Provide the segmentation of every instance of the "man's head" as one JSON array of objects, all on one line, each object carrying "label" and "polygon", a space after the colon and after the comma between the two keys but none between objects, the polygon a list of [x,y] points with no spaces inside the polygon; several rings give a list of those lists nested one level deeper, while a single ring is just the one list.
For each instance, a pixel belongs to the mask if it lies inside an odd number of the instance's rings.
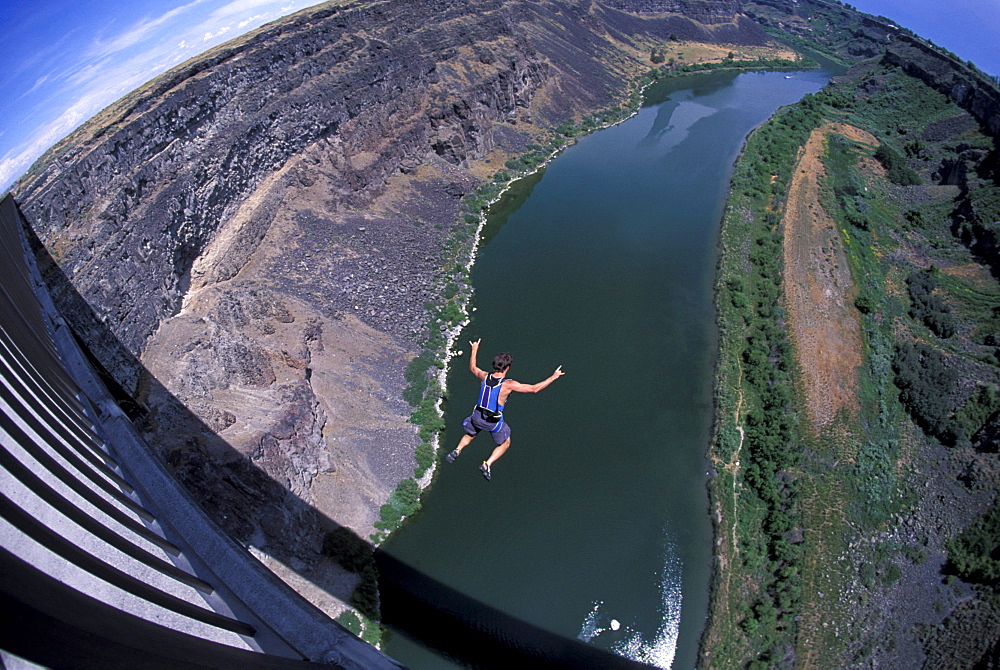
[{"label": "man's head", "polygon": [[495,372],[502,372],[508,368],[509,368],[512,363],[512,355],[506,352],[503,352],[496,355],[492,364]]}]

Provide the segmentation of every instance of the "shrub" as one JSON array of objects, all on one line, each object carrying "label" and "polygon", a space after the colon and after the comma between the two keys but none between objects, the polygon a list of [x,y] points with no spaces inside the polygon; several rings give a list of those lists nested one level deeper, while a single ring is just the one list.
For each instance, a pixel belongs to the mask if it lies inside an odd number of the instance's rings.
[{"label": "shrub", "polygon": [[950,415],[952,408],[947,396],[958,380],[959,373],[949,365],[943,354],[924,343],[912,344],[907,343],[897,346],[893,364],[896,385],[900,390],[900,399],[918,425],[928,434],[936,437],[946,444],[953,445],[957,436]]},{"label": "shrub", "polygon": [[408,478],[401,481],[390,495],[386,503],[380,507],[380,519],[373,524],[376,529],[389,533],[398,528],[403,517],[412,515],[420,509],[420,496],[421,490],[415,480]]},{"label": "shrub", "polygon": [[407,478],[401,481],[394,492],[389,496],[389,504],[397,508],[404,515],[410,515],[417,511],[420,507],[419,499],[421,490],[415,480]]},{"label": "shrub", "polygon": [[937,288],[936,273],[933,268],[927,271],[918,270],[911,273],[906,280],[911,301],[910,315],[914,318],[920,320],[938,336],[944,338],[950,337],[956,333],[956,324],[948,306],[944,303],[940,296],[932,292]]},{"label": "shrub", "polygon": [[913,563],[917,565],[923,564],[927,558],[927,554],[924,548],[913,545],[907,545],[902,548],[902,553]]},{"label": "shrub", "polygon": [[454,324],[460,322],[464,315],[460,306],[455,301],[448,301],[441,311],[441,317],[445,322]]},{"label": "shrub", "polygon": [[962,579],[974,583],[989,585],[995,589],[1000,588],[1000,502],[994,502],[992,508],[962,532],[959,536],[948,543],[949,557],[949,565]]},{"label": "shrub", "polygon": [[336,621],[351,633],[356,636],[360,636],[362,631],[362,624],[360,618],[352,611],[348,610],[343,612],[337,617]]},{"label": "shrub", "polygon": [[[361,573],[362,581],[355,589],[350,598],[351,604],[366,618],[377,621],[380,617],[378,593],[378,573],[373,561]],[[369,626],[368,628],[377,628],[377,626]]]},{"label": "shrub", "polygon": [[975,435],[1000,408],[1000,393],[995,387],[979,384],[960,411],[956,414],[956,421],[961,438],[969,439]]},{"label": "shrub", "polygon": [[405,371],[404,376],[409,385],[403,392],[403,398],[412,406],[419,405],[427,389],[429,382],[428,371],[435,359],[434,353],[429,350],[424,350],[409,362]]},{"label": "shrub", "polygon": [[892,563],[881,576],[882,581],[884,585],[888,586],[897,581],[901,578],[901,569],[894,563]]},{"label": "shrub", "polygon": [[858,310],[864,314],[870,314],[874,308],[873,300],[867,295],[861,294],[856,298],[854,303]]},{"label": "shrub", "polygon": [[879,147],[875,152],[874,156],[886,169],[890,180],[897,184],[904,185],[920,185],[922,181],[917,173],[907,165],[906,160],[901,154],[887,144],[883,143]]},{"label": "shrub", "polygon": [[444,420],[437,411],[434,406],[436,401],[433,393],[427,393],[421,403],[411,414],[410,421],[414,424],[420,426],[419,433],[423,441],[430,442],[436,434],[444,430],[445,426]]},{"label": "shrub", "polygon": [[434,451],[432,445],[427,442],[423,442],[416,448],[415,457],[417,464],[415,471],[414,476],[418,478],[422,477],[427,468],[433,464],[434,458]]}]

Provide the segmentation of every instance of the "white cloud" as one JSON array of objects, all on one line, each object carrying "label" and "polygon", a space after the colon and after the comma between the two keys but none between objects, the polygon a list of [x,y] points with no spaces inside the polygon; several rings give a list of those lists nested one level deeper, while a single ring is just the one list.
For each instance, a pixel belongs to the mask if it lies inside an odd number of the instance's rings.
[{"label": "white cloud", "polygon": [[246,27],[251,24],[260,25],[264,23],[269,16],[270,15],[266,14],[257,14],[249,17],[239,22],[237,29],[242,31]]},{"label": "white cloud", "polygon": [[50,75],[46,74],[37,79],[30,89],[24,93],[23,93],[21,97],[27,96],[31,94],[37,90],[45,84],[50,79]]},{"label": "white cloud", "polygon": [[203,41],[207,41],[218,38],[222,36],[226,33],[230,31],[231,27],[227,25],[219,28],[216,33],[208,32],[202,37]]},{"label": "white cloud", "polygon": [[0,188],[4,188],[30,167],[31,163],[53,145],[98,111],[104,105],[102,93],[95,93],[81,98],[54,120],[40,127],[26,142],[10,151],[0,159]]},{"label": "white cloud", "polygon": [[195,0],[187,4],[168,11],[159,17],[143,20],[138,22],[125,32],[109,40],[97,40],[91,45],[89,55],[98,58],[110,55],[131,47],[152,36],[156,36],[158,30],[161,26],[194,7],[208,0]]},{"label": "white cloud", "polygon": [[234,0],[215,10],[211,15],[215,18],[227,17],[237,14],[243,14],[262,6],[273,5],[277,4],[276,0]]}]

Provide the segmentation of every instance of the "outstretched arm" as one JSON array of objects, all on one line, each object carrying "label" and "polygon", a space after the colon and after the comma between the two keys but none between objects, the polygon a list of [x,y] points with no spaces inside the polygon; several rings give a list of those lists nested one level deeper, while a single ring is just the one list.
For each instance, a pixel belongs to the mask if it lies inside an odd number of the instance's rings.
[{"label": "outstretched arm", "polygon": [[536,393],[547,387],[558,378],[565,374],[562,370],[560,365],[549,377],[542,381],[534,384],[525,384],[511,380],[504,384],[512,391],[527,393]]},{"label": "outstretched arm", "polygon": [[479,346],[481,342],[481,338],[474,341],[470,341],[471,349],[469,364],[469,369],[471,373],[481,380],[487,376],[487,372],[479,368],[477,364],[477,358]]}]

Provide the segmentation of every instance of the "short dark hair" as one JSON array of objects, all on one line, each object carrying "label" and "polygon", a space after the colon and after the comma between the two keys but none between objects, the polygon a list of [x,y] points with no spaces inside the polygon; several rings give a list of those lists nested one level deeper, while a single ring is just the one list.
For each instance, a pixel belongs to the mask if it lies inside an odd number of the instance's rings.
[{"label": "short dark hair", "polygon": [[512,363],[512,355],[506,352],[503,352],[496,355],[493,360],[493,368],[495,372],[500,372],[508,368]]}]

